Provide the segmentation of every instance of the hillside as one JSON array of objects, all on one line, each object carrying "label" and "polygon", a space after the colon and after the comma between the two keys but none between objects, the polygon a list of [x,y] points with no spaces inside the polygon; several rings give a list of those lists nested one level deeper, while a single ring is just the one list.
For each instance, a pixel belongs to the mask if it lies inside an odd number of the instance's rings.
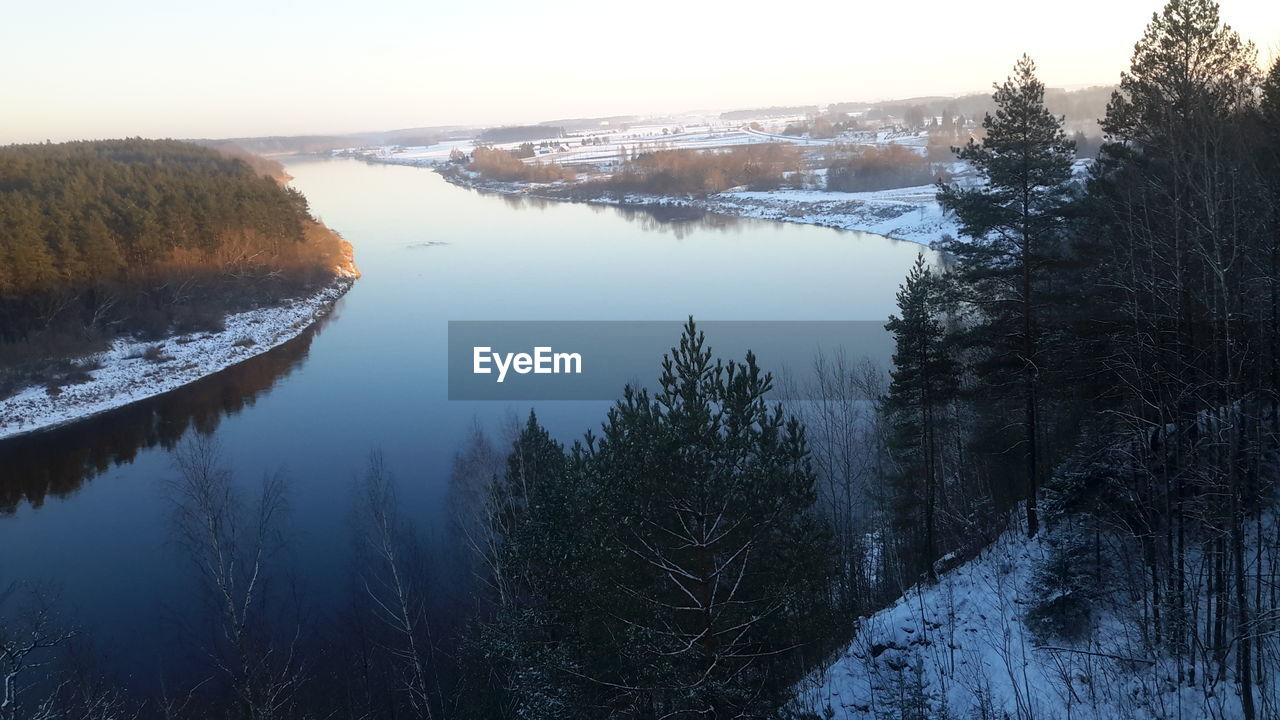
[{"label": "hillside", "polygon": [[[1193,659],[1179,667],[1177,659],[1152,649],[1149,633],[1149,608],[1122,583],[1119,566],[1125,558],[1112,546],[1102,549],[1101,593],[1090,596],[1088,614],[1055,618],[1069,623],[1067,637],[1051,632],[1052,612],[1071,601],[1070,594],[1046,588],[1046,575],[1057,570],[1063,549],[1079,542],[1074,528],[1067,523],[1028,540],[1022,527],[1006,532],[974,558],[939,577],[937,582],[915,585],[889,607],[857,621],[855,639],[830,666],[802,683],[795,710],[832,718],[912,718],[936,720],[951,718],[1021,718],[1085,720],[1242,717],[1239,687],[1230,674],[1222,676],[1209,664]],[[1259,676],[1261,717],[1275,717],[1274,677]],[[1273,534],[1274,515],[1269,513],[1261,536],[1254,536],[1246,553],[1252,557]],[[1196,599],[1207,609],[1212,604],[1204,594]]]}]

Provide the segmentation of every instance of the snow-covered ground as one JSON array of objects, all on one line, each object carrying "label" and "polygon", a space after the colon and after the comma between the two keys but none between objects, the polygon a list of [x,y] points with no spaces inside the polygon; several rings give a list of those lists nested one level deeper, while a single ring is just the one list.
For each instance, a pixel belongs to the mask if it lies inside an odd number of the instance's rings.
[{"label": "snow-covered ground", "polygon": [[[610,204],[689,206],[720,214],[817,225],[873,233],[927,245],[947,234],[958,234],[954,218],[946,216],[935,199],[936,189],[932,185],[871,192],[846,193],[811,190],[783,190],[763,192],[731,191],[705,197],[631,196],[619,199],[600,198],[591,202]],[[567,137],[552,137],[532,141],[540,153],[526,162],[552,162],[588,173],[610,173],[628,155],[662,149],[713,149],[753,143],[790,142],[806,152],[819,152],[823,146],[839,143],[865,146],[902,145],[924,154],[929,134],[921,131],[902,132],[888,129],[847,133],[836,139],[813,139],[781,135],[788,119],[735,123],[703,118],[688,118],[686,123],[639,125],[623,128],[607,128]],[[476,148],[477,140],[452,140],[425,147],[388,146],[346,149],[338,154],[384,163],[440,168],[447,163],[452,152],[470,153]],[[493,191],[551,197],[540,185],[486,181],[463,173],[450,181]],[[952,163],[951,172],[962,182],[967,169],[962,163]],[[522,143],[513,142],[496,145],[512,151]]]},{"label": "snow-covered ground", "polygon": [[835,144],[866,146],[897,144],[925,153],[929,135],[923,131],[898,132],[885,130],[846,133],[836,138],[820,139],[782,135],[782,123],[727,124],[723,122],[702,122],[688,125],[660,125],[607,129],[568,136],[550,136],[532,140],[501,143],[482,143],[475,139],[446,140],[429,146],[377,146],[337,150],[335,154],[394,164],[433,166],[445,163],[454,150],[470,154],[478,144],[514,151],[526,142],[535,145],[537,154],[527,162],[551,162],[580,169],[607,170],[625,155],[668,149],[712,149],[746,144],[787,142],[804,149],[816,150]]},{"label": "snow-covered ground", "polygon": [[958,235],[958,226],[954,216],[945,214],[936,199],[937,187],[930,185],[921,186],[871,192],[848,193],[811,190],[780,190],[761,192],[729,192],[712,195],[700,203],[709,211],[723,214],[817,225],[872,233],[927,245],[947,234]]},{"label": "snow-covered ground", "polygon": [[[1240,700],[1229,680],[1211,691],[1177,682],[1172,661],[1153,655],[1124,616],[1141,610],[1117,601],[1097,608],[1096,625],[1078,645],[1044,645],[1026,627],[1025,614],[1038,598],[1032,581],[1034,570],[1050,551],[1051,533],[1029,541],[1018,528],[1006,533],[978,557],[940,577],[936,584],[915,586],[893,605],[858,623],[854,641],[830,667],[802,683],[796,705],[823,718],[862,720],[888,717],[1077,720],[1233,719],[1241,717]],[[1203,673],[1201,683],[1213,682],[1212,673]]]},{"label": "snow-covered ground", "polygon": [[[568,137],[549,137],[530,141],[535,147],[545,142],[550,148],[538,147],[538,154],[528,160],[532,162],[552,162],[568,167],[595,169],[605,169],[621,159],[624,151],[628,154],[666,149],[706,149],[756,143],[779,142],[777,137],[732,126],[705,126],[685,129],[676,134],[662,134],[661,128],[631,128],[625,131]],[[511,150],[517,149],[523,142],[491,144],[472,140],[448,140],[429,146],[385,146],[345,149],[335,153],[386,163],[419,166],[433,166],[447,162],[454,149],[469,154],[480,144]],[[807,139],[789,138],[791,142],[804,146],[811,144]],[[583,138],[592,139],[599,137],[600,144],[582,144]],[[815,146],[823,143],[814,141]]]},{"label": "snow-covered ground", "polygon": [[[595,204],[639,206],[690,207],[718,214],[806,224],[872,233],[927,245],[947,235],[957,236],[958,228],[955,217],[945,214],[936,199],[937,187],[925,185],[880,191],[852,193],[787,189],[768,191],[736,190],[702,197],[652,195],[633,193],[618,197],[601,197],[588,201]],[[456,172],[445,177],[451,182],[468,187],[507,194],[521,194],[552,199],[562,199],[548,192],[551,186],[484,180],[468,172]]]},{"label": "snow-covered ground", "polygon": [[118,339],[106,350],[80,359],[79,363],[92,367],[98,365],[87,382],[64,385],[53,395],[43,385],[28,387],[0,401],[0,439],[51,427],[116,408],[172,390],[269,350],[295,337],[331,310],[334,304],[351,286],[354,278],[343,275],[332,284],[315,294],[292,300],[280,306],[227,315],[224,330],[216,333],[195,333],[152,342]]}]

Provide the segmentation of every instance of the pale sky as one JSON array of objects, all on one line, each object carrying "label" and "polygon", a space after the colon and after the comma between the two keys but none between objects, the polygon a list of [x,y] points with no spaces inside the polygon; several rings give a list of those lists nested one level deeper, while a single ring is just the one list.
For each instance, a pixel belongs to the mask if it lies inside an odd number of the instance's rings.
[{"label": "pale sky", "polygon": [[[814,3],[672,0],[605,2],[461,0],[447,4],[432,0],[223,0],[217,2],[178,0],[9,0],[0,17],[0,143],[110,137],[218,137],[330,133],[453,124],[505,124],[575,117],[806,104],[984,91],[1006,75],[1020,52],[1031,52],[1050,87],[1115,83],[1158,0],[1074,0],[1062,4],[1032,0],[848,0]],[[1271,58],[1280,46],[1280,3],[1273,0],[1221,0],[1223,18]]]}]

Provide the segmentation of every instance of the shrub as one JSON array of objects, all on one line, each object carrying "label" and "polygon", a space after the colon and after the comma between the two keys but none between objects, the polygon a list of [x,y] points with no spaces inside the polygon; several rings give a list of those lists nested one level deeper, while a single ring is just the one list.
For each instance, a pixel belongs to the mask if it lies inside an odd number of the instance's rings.
[{"label": "shrub", "polygon": [[511,182],[538,182],[545,183],[572,180],[577,176],[573,170],[554,163],[527,163],[516,154],[506,150],[481,146],[475,149],[467,169],[478,173],[483,177],[496,180]]},{"label": "shrub", "polygon": [[140,358],[153,363],[160,363],[167,362],[174,359],[164,352],[163,346],[157,345],[153,345],[148,347],[140,354]]},{"label": "shrub", "polygon": [[1101,595],[1100,588],[1102,565],[1101,554],[1095,546],[1068,529],[1051,540],[1048,556],[1034,571],[1031,596],[1037,599],[1027,612],[1027,624],[1041,640],[1077,640],[1086,635],[1092,626],[1093,613],[1092,607]]},{"label": "shrub", "polygon": [[688,149],[666,150],[643,154],[627,161],[607,183],[615,190],[659,194],[700,194],[721,192],[733,187],[745,186],[753,190],[766,190],[781,187],[803,170],[803,164],[799,150],[789,143],[760,143],[732,147],[727,149],[699,151]]},{"label": "shrub", "polygon": [[931,184],[947,177],[941,168],[911,149],[900,145],[889,145],[858,148],[849,155],[831,160],[827,171],[827,189],[832,191],[855,192],[872,191]]},{"label": "shrub", "polygon": [[206,307],[180,306],[175,312],[175,318],[173,326],[174,333],[185,334],[200,332],[222,332],[225,328],[224,317],[222,313]]}]

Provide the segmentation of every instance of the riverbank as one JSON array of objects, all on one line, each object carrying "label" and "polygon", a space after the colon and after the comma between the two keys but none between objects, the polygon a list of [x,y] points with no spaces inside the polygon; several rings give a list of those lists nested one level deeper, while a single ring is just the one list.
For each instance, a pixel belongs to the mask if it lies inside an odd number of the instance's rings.
[{"label": "riverbank", "polygon": [[348,261],[338,268],[333,281],[315,293],[286,301],[280,305],[227,315],[222,331],[185,334],[150,342],[118,337],[107,349],[75,360],[90,375],[85,381],[53,388],[42,385],[29,386],[0,401],[0,439],[53,428],[177,389],[270,350],[294,338],[332,312],[337,301],[349,290],[360,273],[350,261],[349,244],[344,245]]},{"label": "riverbank", "polygon": [[857,193],[791,189],[764,191],[737,190],[700,196],[666,196],[629,193],[621,196],[606,195],[584,198],[569,196],[573,183],[522,183],[487,180],[460,168],[435,168],[449,183],[477,190],[571,202],[645,208],[692,208],[715,214],[804,224],[871,233],[927,246],[945,236],[959,234],[955,217],[946,214],[936,199],[937,187],[930,185]]}]

